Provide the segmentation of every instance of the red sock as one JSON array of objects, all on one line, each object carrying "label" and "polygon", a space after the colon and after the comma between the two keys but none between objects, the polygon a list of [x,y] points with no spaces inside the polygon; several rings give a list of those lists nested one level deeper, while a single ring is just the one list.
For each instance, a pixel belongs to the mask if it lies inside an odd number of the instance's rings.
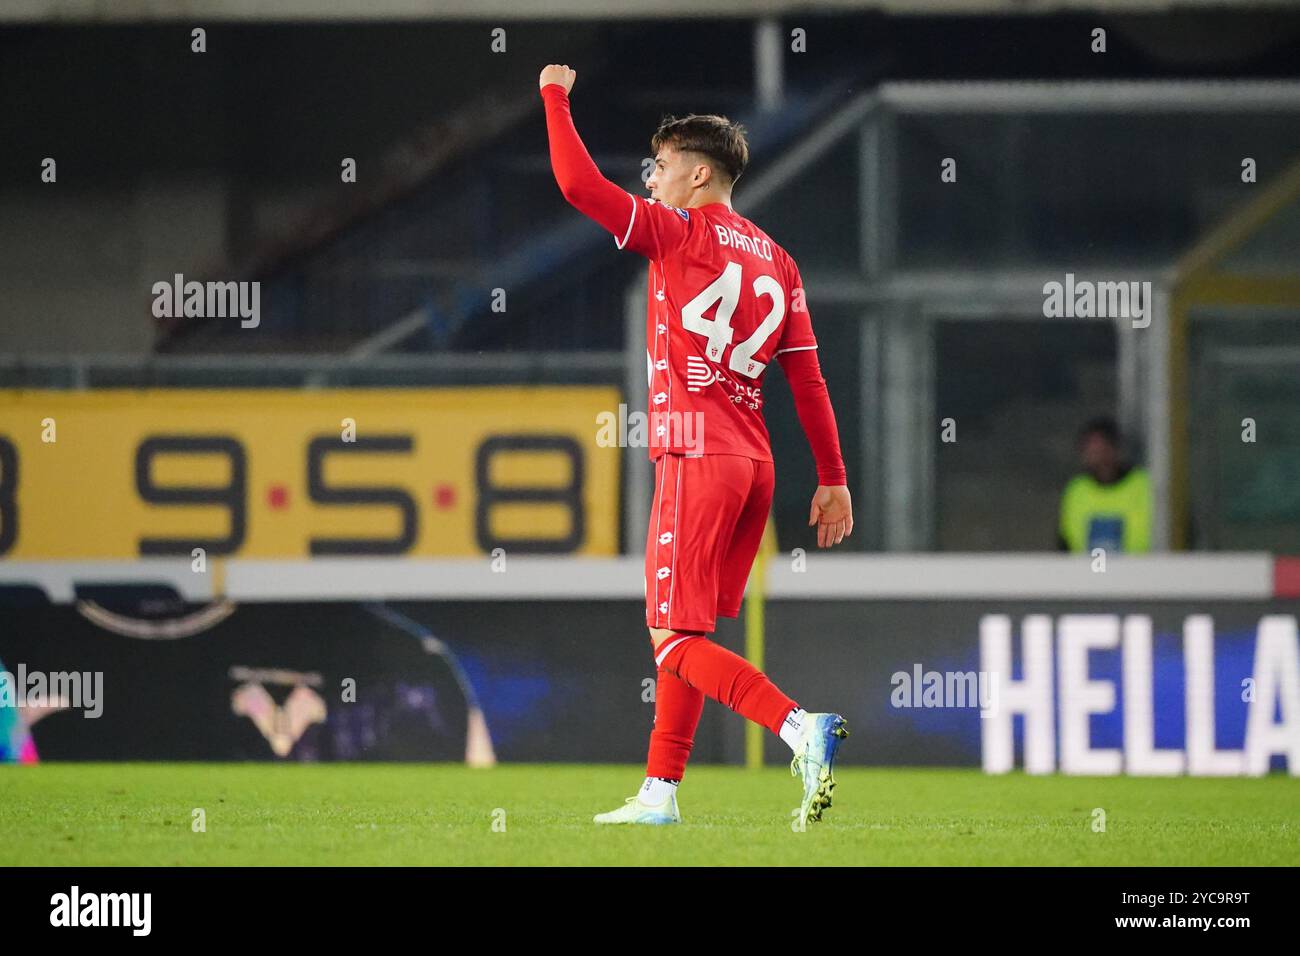
[{"label": "red sock", "polygon": [[703,709],[704,693],[689,685],[677,676],[661,667],[657,673],[654,727],[651,731],[646,776],[681,780],[693,745],[693,740]]},{"label": "red sock", "polygon": [[745,717],[779,734],[785,717],[798,704],[783,693],[762,673],[741,657],[704,636],[673,636],[663,646],[672,648],[659,664],[662,668],[674,673],[693,687]]}]

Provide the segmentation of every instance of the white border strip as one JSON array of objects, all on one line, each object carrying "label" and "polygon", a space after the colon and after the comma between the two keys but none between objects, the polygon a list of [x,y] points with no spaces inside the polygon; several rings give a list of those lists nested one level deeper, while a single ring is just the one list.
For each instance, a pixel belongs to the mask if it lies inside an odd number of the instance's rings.
[{"label": "white border strip", "polygon": [[226,595],[237,601],[314,600],[554,600],[633,599],[643,602],[644,560],[636,557],[602,559],[511,556],[506,553],[503,571],[493,571],[493,558],[454,560],[384,558],[376,559],[327,558],[308,561],[229,561],[226,572]]},{"label": "white border strip", "polygon": [[190,559],[143,558],[130,561],[101,560],[12,562],[0,560],[0,585],[26,585],[40,587],[50,600],[57,603],[71,603],[75,598],[75,585],[99,584],[169,585],[186,600],[198,603],[214,599],[213,577],[210,573],[204,574],[193,572]]},{"label": "white border strip", "polygon": [[1267,599],[1273,595],[1273,558],[1268,553],[1206,554],[1108,557],[1105,572],[1093,571],[1091,556],[1054,553],[1017,555],[987,554],[806,555],[806,570],[797,573],[788,554],[769,563],[768,598],[790,600],[867,599],[926,599],[930,600],[1123,598],[1152,600]]},{"label": "white border strip", "polygon": [[[804,556],[805,571],[796,572],[789,554],[778,555],[769,564],[767,595],[774,600],[953,600],[1008,599],[1267,600],[1273,596],[1273,557],[1266,553],[1204,554],[1110,557],[1105,573],[1093,571],[1091,557],[1065,554],[923,554],[827,555],[811,553]],[[225,596],[235,601],[471,600],[644,600],[644,560],[637,556],[613,558],[507,557],[503,571],[494,571],[492,559],[323,558],[312,560],[237,560],[225,562]],[[191,572],[189,560],[144,559],[137,561],[88,561],[0,562],[0,584],[39,585],[54,602],[72,602],[75,583],[169,583],[187,600],[200,602],[214,599],[213,559],[206,574]]]}]

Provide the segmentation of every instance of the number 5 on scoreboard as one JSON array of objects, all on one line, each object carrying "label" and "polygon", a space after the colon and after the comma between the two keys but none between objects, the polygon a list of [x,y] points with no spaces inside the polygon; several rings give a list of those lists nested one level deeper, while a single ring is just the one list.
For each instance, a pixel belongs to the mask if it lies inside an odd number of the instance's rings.
[{"label": "number 5 on scoreboard", "polygon": [[[712,362],[720,362],[727,345],[731,344],[734,332],[730,322],[739,299],[742,276],[742,268],[739,262],[729,261],[723,272],[682,308],[681,316],[683,328],[707,337],[706,354]],[[767,365],[752,358],[779,326],[785,315],[784,293],[779,283],[771,276],[764,274],[753,279],[752,287],[755,297],[766,295],[772,300],[772,308],[751,336],[733,348],[727,364],[731,370],[752,378],[759,377]],[[704,312],[717,303],[714,319],[704,318]]]}]

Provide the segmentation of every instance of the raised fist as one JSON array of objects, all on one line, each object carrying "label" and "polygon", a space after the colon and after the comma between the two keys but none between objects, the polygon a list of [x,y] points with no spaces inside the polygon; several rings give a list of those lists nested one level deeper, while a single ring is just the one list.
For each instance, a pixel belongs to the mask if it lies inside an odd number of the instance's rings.
[{"label": "raised fist", "polygon": [[539,89],[553,83],[561,85],[566,93],[570,92],[576,79],[576,72],[565,65],[550,64],[543,68],[539,77]]}]

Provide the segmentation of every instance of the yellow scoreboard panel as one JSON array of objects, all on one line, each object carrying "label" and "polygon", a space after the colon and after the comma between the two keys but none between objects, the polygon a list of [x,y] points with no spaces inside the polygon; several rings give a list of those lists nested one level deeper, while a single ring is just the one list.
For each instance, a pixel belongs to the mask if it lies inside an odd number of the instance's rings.
[{"label": "yellow scoreboard panel", "polygon": [[192,390],[0,391],[0,559],[26,560],[190,555],[200,547],[210,556],[294,559],[331,556],[466,556],[505,551],[612,556],[618,549],[619,449],[596,444],[598,414],[618,408],[617,388],[543,386],[372,390]]}]

